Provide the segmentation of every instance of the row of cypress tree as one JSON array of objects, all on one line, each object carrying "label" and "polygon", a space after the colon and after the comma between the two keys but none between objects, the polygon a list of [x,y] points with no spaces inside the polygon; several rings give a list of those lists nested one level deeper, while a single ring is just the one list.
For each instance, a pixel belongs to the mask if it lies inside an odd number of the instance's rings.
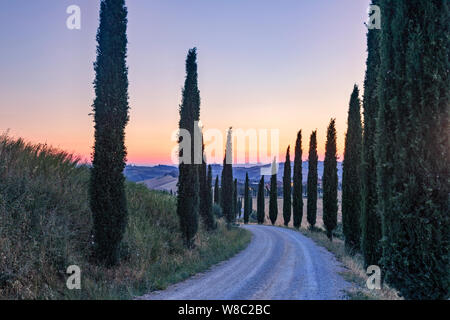
[{"label": "row of cypress tree", "polygon": [[450,210],[449,205],[450,183],[448,179],[450,171],[449,154],[449,121],[450,89],[448,52],[450,52],[449,37],[449,2],[440,0],[418,1],[394,0],[373,0],[372,4],[379,6],[381,13],[381,30],[369,29],[367,36],[368,53],[364,86],[363,108],[364,126],[361,126],[359,93],[355,86],[350,101],[344,159],[342,206],[343,224],[346,246],[353,251],[361,250],[366,266],[375,265],[382,267],[384,279],[408,299],[448,299],[450,295]]}]

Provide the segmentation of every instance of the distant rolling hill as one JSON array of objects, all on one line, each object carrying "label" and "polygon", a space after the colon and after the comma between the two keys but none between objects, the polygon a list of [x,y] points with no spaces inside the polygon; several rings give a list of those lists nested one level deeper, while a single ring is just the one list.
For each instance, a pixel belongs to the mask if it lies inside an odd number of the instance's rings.
[{"label": "distant rolling hill", "polygon": [[147,186],[150,189],[154,190],[171,191],[175,193],[177,190],[177,186],[178,178],[170,175],[166,175],[164,176],[150,179],[138,182],[139,184],[143,184]]},{"label": "distant rolling hill", "polygon": [[[139,166],[127,165],[124,172],[127,179],[131,181],[145,184],[150,189],[171,191],[175,192],[178,178],[178,167],[166,165],[151,166]],[[233,174],[234,178],[237,178],[239,183],[243,183],[245,180],[246,173],[248,173],[250,182],[258,182],[261,176],[261,168],[270,168],[270,164],[265,165],[259,165],[249,166],[237,165],[233,166]],[[212,164],[212,169],[213,181],[217,175],[220,181],[222,169],[222,165],[216,164]],[[306,184],[308,169],[308,162],[304,161],[302,165],[303,181]],[[277,176],[277,180],[281,182],[283,175],[284,163],[279,163],[279,168]],[[318,161],[318,173],[319,179],[320,181],[323,173],[323,161]],[[338,162],[338,176],[340,182],[342,178],[342,162]],[[266,174],[265,179],[266,183],[270,181],[270,176]],[[293,163],[291,165],[293,168]]]}]

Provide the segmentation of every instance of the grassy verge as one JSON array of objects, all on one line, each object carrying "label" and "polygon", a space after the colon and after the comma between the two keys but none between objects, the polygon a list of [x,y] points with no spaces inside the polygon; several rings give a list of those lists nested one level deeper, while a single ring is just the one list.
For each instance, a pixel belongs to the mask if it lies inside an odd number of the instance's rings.
[{"label": "grassy verge", "polygon": [[356,285],[353,288],[347,291],[347,293],[350,299],[359,300],[395,300],[400,299],[396,290],[384,284],[380,290],[369,290],[366,285],[368,277],[365,271],[362,256],[358,254],[352,255],[347,252],[344,242],[340,237],[335,237],[331,243],[322,229],[318,229],[314,231],[307,229],[301,228],[300,232],[311,239],[319,245],[325,248],[335,255],[336,259],[341,262],[345,269],[341,274],[346,280]]},{"label": "grassy verge", "polygon": [[[238,228],[227,229],[223,222],[219,221],[219,228],[214,232],[209,233],[200,228],[196,241],[196,249],[186,250],[181,241],[176,210],[176,199],[169,194],[148,190],[145,186],[127,183],[127,196],[129,208],[128,226],[121,248],[121,265],[109,270],[91,263],[92,241],[92,222],[88,202],[89,169],[81,165],[69,154],[41,145],[30,145],[21,140],[10,139],[6,136],[0,136],[0,299],[126,299],[165,287],[170,284],[184,279],[234,255],[249,243],[251,235],[248,231]],[[66,270],[69,265],[78,265],[81,269],[81,290],[68,290],[66,286],[67,275]]]}]

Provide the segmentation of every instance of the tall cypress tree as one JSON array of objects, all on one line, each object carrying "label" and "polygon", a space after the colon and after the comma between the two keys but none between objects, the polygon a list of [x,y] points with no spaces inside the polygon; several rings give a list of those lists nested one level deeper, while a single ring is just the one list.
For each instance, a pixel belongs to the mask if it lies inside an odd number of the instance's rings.
[{"label": "tall cypress tree", "polygon": [[345,145],[343,167],[342,190],[342,213],[343,231],[345,239],[345,244],[348,249],[352,251],[359,251],[361,229],[360,227],[361,195],[360,191],[361,187],[360,177],[361,161],[362,133],[359,92],[357,85],[355,85],[350,99],[348,115],[348,126],[345,141]]},{"label": "tall cypress tree", "polygon": [[222,203],[223,213],[229,227],[234,221],[235,216],[233,208],[233,183],[232,160],[232,129],[230,128],[227,134],[227,143],[223,165],[223,170],[222,177],[223,175],[222,184]]},{"label": "tall cypress tree", "polygon": [[237,183],[237,179],[234,180],[233,191],[233,212],[234,216],[236,216],[238,211],[238,206],[237,191],[238,186]]},{"label": "tall cypress tree", "polygon": [[258,186],[257,208],[257,218],[258,224],[264,224],[265,216],[265,202],[264,191],[265,185],[264,180],[264,176],[262,176]]},{"label": "tall cypress tree", "polygon": [[[367,35],[367,50],[368,54],[366,64],[366,71],[364,83],[363,111],[364,117],[361,172],[361,250],[366,268],[370,265],[379,265],[381,257],[381,218],[376,209],[377,203],[375,147],[376,121],[378,110],[377,79],[380,62],[379,45],[379,38],[380,30],[374,29],[369,29]],[[378,5],[379,0],[372,0],[372,4]]]},{"label": "tall cypress tree", "polygon": [[283,187],[283,212],[284,226],[288,226],[289,223],[291,218],[291,173],[290,150],[290,146],[288,146],[286,153],[285,164],[284,164]]},{"label": "tall cypress tree", "polygon": [[323,185],[323,220],[326,230],[328,239],[332,240],[332,233],[337,225],[337,213],[338,209],[337,194],[338,183],[337,166],[337,153],[336,138],[335,119],[331,119],[330,123],[327,130],[327,138],[325,151],[324,168],[322,181]]},{"label": "tall cypress tree", "polygon": [[303,201],[302,164],[302,133],[300,129],[297,134],[295,149],[295,153],[293,175],[293,194],[292,198],[293,206],[293,223],[295,228],[300,228],[302,222],[303,212]]},{"label": "tall cypress tree", "polygon": [[314,228],[316,223],[317,209],[317,192],[318,174],[317,167],[318,163],[317,146],[317,131],[312,131],[310,138],[308,164],[307,189],[307,220],[310,227],[312,229]]},{"label": "tall cypress tree", "polygon": [[214,188],[214,203],[218,205],[220,204],[220,194],[219,181],[218,176],[216,176]]},{"label": "tall cypress tree", "polygon": [[[177,213],[179,217],[184,243],[188,248],[192,248],[194,244],[194,238],[197,232],[198,228],[199,196],[199,165],[194,163],[195,151],[194,145],[195,139],[191,138],[191,149],[189,163],[185,163],[183,157],[184,150],[180,147],[180,157],[178,186]],[[182,94],[182,103],[180,107],[180,115],[179,128],[187,131],[194,138],[195,122],[199,121],[200,109],[200,93],[198,89],[197,61],[196,47],[189,50],[186,61],[186,77]]]},{"label": "tall cypress tree", "polygon": [[246,173],[246,175],[244,187],[244,222],[246,225],[249,221],[250,211],[250,205],[249,201],[250,197],[249,192],[249,182],[248,173]]},{"label": "tall cypress tree", "polygon": [[272,225],[274,225],[277,219],[278,213],[277,192],[277,175],[276,160],[274,157],[274,160],[272,164],[272,173],[270,182],[271,182],[270,192],[269,205],[269,217],[271,221]]},{"label": "tall cypress tree", "polygon": [[448,1],[431,0],[427,1],[380,1],[380,7],[383,14],[380,44],[379,95],[379,112],[377,120],[377,142],[378,208],[382,216],[383,248],[382,262],[385,268],[386,280],[408,299],[448,299],[450,295],[450,254],[450,213],[449,203],[450,186],[448,178],[450,173],[449,112],[450,101],[449,62],[450,41],[449,34],[450,5]]},{"label": "tall cypress tree", "polygon": [[126,60],[127,50],[127,11],[124,0],[103,0],[100,5],[100,24],[97,35],[97,59],[94,65],[96,76],[94,83],[95,91],[95,99],[93,105],[95,128],[95,141],[90,182],[90,205],[93,216],[93,229],[95,241],[95,256],[99,263],[109,266],[116,265],[119,261],[119,246],[124,234],[127,222],[127,204],[124,184],[125,180],[123,173],[126,163],[126,150],[124,142],[124,129],[129,119],[128,114],[129,109],[128,100],[128,84]]}]

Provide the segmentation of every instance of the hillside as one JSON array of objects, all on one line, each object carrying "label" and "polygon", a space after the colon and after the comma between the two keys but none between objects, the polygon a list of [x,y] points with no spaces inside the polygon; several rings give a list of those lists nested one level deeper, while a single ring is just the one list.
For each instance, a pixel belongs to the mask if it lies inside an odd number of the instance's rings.
[{"label": "hillside", "polygon": [[[129,298],[152,290],[165,288],[169,284],[204,270],[213,264],[228,258],[245,247],[250,240],[250,234],[240,229],[228,230],[220,220],[217,232],[207,233],[201,228],[196,239],[196,249],[187,251],[181,239],[176,211],[176,198],[164,193],[149,190],[143,186],[130,182],[126,186],[129,213],[127,229],[121,247],[121,264],[114,269],[106,269],[92,263],[91,254],[94,243],[91,233],[92,221],[88,201],[89,168],[81,164],[71,155],[44,145],[33,145],[4,136],[0,137],[0,299],[108,299]],[[69,265],[77,265],[82,269],[82,290],[68,290],[66,286],[67,275],[66,270]]]},{"label": "hillside", "polygon": [[[153,166],[154,167],[142,166],[126,166],[124,173],[128,180],[135,182],[141,182],[150,181],[150,185],[155,184],[151,179],[160,178],[165,176],[178,177],[178,169],[174,166],[163,165]],[[233,176],[238,179],[239,182],[244,182],[246,173],[248,173],[250,181],[258,182],[261,176],[261,168],[270,168],[270,164],[264,165],[260,165],[244,166],[239,164],[233,165]],[[212,174],[214,178],[217,176],[221,177],[222,165],[216,164],[212,164]],[[303,161],[302,166],[303,182],[306,183],[308,171],[308,161]],[[279,168],[277,176],[277,181],[282,181],[284,163],[279,163]],[[323,174],[323,161],[318,161],[318,175],[320,179]],[[338,176],[340,182],[342,179],[342,162],[338,162]],[[265,175],[265,180],[269,183],[270,177]],[[290,166],[294,166],[292,162]]]}]

